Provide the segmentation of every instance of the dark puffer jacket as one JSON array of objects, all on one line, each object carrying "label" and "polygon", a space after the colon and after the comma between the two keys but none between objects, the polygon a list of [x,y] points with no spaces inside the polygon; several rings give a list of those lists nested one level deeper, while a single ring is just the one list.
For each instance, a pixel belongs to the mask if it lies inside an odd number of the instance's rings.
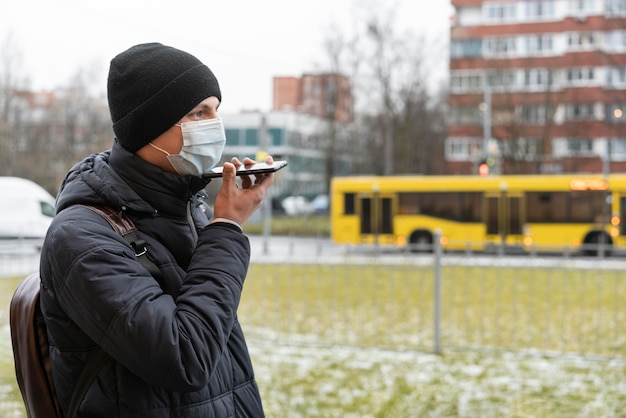
[{"label": "dark puffer jacket", "polygon": [[[206,180],[166,173],[115,144],[111,151],[92,155],[73,167],[66,177],[57,198],[57,214],[50,228],[42,251],[40,271],[42,279],[41,303],[49,331],[54,382],[62,405],[66,409],[85,358],[99,345],[111,356],[84,399],[79,412],[80,417],[155,417],[263,417],[263,410],[244,337],[237,318],[237,310],[250,256],[249,242],[236,226],[223,223],[209,224],[205,211],[208,207],[201,199]],[[129,244],[110,227],[105,220],[78,203],[107,205],[127,213],[139,229],[139,236],[147,242],[149,253],[163,274],[163,283],[159,284],[137,260]]]}]

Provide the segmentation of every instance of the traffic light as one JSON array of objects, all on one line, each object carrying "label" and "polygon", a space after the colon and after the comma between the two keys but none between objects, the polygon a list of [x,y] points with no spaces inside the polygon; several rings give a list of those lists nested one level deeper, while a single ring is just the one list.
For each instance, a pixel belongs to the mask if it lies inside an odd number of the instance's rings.
[{"label": "traffic light", "polygon": [[487,160],[482,160],[484,161],[481,161],[478,167],[478,174],[481,176],[485,176],[489,175],[489,170],[490,170]]}]

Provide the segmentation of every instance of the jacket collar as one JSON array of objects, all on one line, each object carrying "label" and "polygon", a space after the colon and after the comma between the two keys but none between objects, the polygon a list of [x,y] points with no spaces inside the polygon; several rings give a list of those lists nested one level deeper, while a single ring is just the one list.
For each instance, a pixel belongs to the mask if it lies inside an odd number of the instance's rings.
[{"label": "jacket collar", "polygon": [[164,171],[160,168],[144,160],[120,146],[116,141],[111,150],[109,162],[111,167],[140,198],[151,205],[156,212],[177,217],[186,216],[188,203],[193,196],[207,185],[210,180],[192,176],[182,176]]}]

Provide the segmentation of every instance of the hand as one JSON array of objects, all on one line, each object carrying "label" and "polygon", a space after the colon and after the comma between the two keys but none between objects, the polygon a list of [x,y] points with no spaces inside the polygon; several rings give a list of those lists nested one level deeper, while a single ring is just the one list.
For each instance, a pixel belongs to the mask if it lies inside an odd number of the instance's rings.
[{"label": "hand", "polygon": [[[262,203],[268,189],[274,180],[274,173],[258,174],[251,176],[242,176],[241,181],[241,186],[237,183],[236,166],[244,165],[248,166],[257,162],[247,157],[243,159],[243,163],[235,157],[231,163],[224,163],[222,178],[222,185],[214,204],[214,215],[216,218],[220,217],[229,218],[243,225],[258,208]],[[266,163],[273,163],[273,158],[269,155],[265,160]]]}]

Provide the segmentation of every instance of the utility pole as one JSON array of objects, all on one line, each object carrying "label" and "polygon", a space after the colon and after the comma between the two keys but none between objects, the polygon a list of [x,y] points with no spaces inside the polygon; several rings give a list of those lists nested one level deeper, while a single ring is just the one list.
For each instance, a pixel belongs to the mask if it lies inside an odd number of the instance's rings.
[{"label": "utility pole", "polygon": [[483,72],[483,77],[484,100],[483,105],[483,132],[482,157],[486,160],[489,156],[489,144],[491,139],[492,133],[491,135],[492,127],[491,121],[492,109],[492,101],[491,86],[490,88],[487,72]]},{"label": "utility pole", "polygon": [[[263,254],[269,254],[269,241],[271,234],[272,204],[272,188],[270,187],[267,191],[261,207],[263,222]],[[270,144],[267,123],[267,119],[265,114],[261,114],[261,121],[259,129],[259,150],[256,157],[257,162],[262,162],[269,153]]]}]

